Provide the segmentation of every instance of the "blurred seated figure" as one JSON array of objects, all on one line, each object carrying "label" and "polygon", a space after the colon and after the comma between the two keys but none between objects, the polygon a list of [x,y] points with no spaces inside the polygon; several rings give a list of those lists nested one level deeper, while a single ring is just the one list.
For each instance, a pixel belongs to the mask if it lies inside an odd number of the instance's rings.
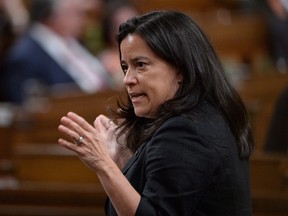
[{"label": "blurred seated figure", "polygon": [[4,75],[1,79],[2,83],[1,86],[6,96],[6,100],[14,103],[21,104],[25,101],[28,92],[33,88],[41,86],[39,89],[46,89],[46,94],[55,94],[59,95],[69,93],[73,91],[88,93],[94,93],[109,87],[109,80],[105,69],[101,63],[78,42],[78,38],[84,30],[85,24],[85,4],[80,0],[31,0],[30,10],[31,14],[31,25],[28,31],[10,51],[6,57],[3,66],[3,71]]},{"label": "blurred seated figure", "polygon": [[266,144],[265,143],[264,150],[267,152],[274,152],[288,154],[288,84],[286,87],[279,97],[276,103],[273,115],[272,116],[268,132]]},{"label": "blurred seated figure", "polygon": [[26,7],[23,0],[0,0],[1,3],[6,12],[7,15],[10,23],[11,23],[12,27],[12,31],[17,35],[21,35],[26,29],[28,24],[29,24],[29,15]]},{"label": "blurred seated figure", "polygon": [[275,62],[277,70],[282,73],[286,73],[288,69],[288,0],[266,0],[262,2],[267,4],[265,6],[265,12],[267,19],[268,26],[270,31],[270,36],[271,48],[272,56]]},{"label": "blurred seated figure", "polygon": [[136,7],[127,1],[119,0],[117,1],[111,1],[107,3],[105,13],[104,11],[102,26],[105,45],[106,48],[98,55],[101,61],[110,75],[113,85],[115,89],[119,89],[123,87],[123,76],[124,78],[123,72],[121,66],[119,62],[120,57],[119,56],[118,43],[117,45],[116,37],[120,24],[126,21],[130,18],[138,14]]},{"label": "blurred seated figure", "polygon": [[29,20],[28,13],[21,0],[0,0],[0,58],[2,59],[7,49],[12,45],[14,41],[26,28]]},{"label": "blurred seated figure", "polygon": [[[0,0],[0,68],[1,68],[4,56],[6,55],[7,51],[11,48],[17,39],[25,30],[29,21],[28,13],[26,8],[24,6],[22,0]],[[0,91],[0,101],[3,101],[4,95],[3,91]],[[2,70],[0,70],[0,75],[2,74]]]}]

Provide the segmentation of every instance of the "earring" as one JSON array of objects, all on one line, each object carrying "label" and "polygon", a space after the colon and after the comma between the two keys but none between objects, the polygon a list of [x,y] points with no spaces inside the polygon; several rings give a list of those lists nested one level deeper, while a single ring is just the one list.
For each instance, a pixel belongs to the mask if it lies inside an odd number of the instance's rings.
[{"label": "earring", "polygon": [[177,82],[180,86],[182,82],[182,80],[179,80]]}]

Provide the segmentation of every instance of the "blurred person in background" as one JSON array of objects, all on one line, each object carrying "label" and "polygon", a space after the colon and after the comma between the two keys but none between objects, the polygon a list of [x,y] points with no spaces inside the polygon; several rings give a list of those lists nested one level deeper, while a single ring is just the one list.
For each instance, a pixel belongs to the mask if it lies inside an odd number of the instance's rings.
[{"label": "blurred person in background", "polygon": [[288,0],[267,0],[263,1],[260,1],[262,5],[264,2],[264,10],[270,34],[271,52],[273,59],[275,62],[277,70],[282,73],[286,73],[288,68]]},{"label": "blurred person in background", "polygon": [[0,6],[1,10],[4,10],[10,23],[11,23],[12,29],[12,30],[16,35],[20,35],[26,30],[27,26],[29,23],[29,15],[24,3],[23,0],[0,0]]},{"label": "blurred person in background", "polygon": [[131,3],[127,1],[120,0],[118,1],[111,1],[107,3],[105,11],[103,15],[102,28],[104,29],[102,30],[105,46],[106,48],[98,55],[100,60],[103,64],[108,72],[111,78],[111,80],[115,89],[121,89],[123,86],[123,79],[124,75],[119,61],[120,58],[118,44],[116,38],[120,24],[126,21],[130,18],[138,15],[138,11]]},{"label": "blurred person in background", "polygon": [[[277,71],[281,73],[288,73],[288,0],[267,0],[258,2],[264,3],[264,11],[266,16],[267,22],[269,28],[271,48],[271,52]],[[271,118],[267,134],[267,138],[264,147],[264,151],[268,152],[281,153],[288,154],[288,86],[281,92],[275,104],[275,106]]]},{"label": "blurred person in background", "polygon": [[104,44],[102,36],[102,30],[101,21],[103,14],[105,10],[106,1],[104,0],[87,0],[82,3],[86,2],[87,11],[86,22],[86,26],[84,31],[80,39],[81,44],[85,46],[91,53],[95,55],[104,48]]},{"label": "blurred person in background", "polygon": [[86,5],[80,0],[31,0],[30,5],[31,25],[25,35],[20,40],[10,51],[5,59],[3,67],[2,87],[6,97],[6,100],[18,104],[22,104],[31,92],[31,87],[35,92],[40,91],[48,95],[55,94],[59,95],[74,92],[94,93],[109,87],[109,80],[105,69],[98,59],[91,54],[80,44],[78,39],[84,31],[86,18]]},{"label": "blurred person in background", "polygon": [[[2,63],[3,59],[7,52],[15,42],[19,36],[23,35],[22,34],[26,29],[29,21],[29,17],[28,12],[23,3],[21,0],[0,0],[0,76],[3,72],[2,67]],[[4,94],[2,90],[0,93],[0,100],[1,102],[4,98]]]},{"label": "blurred person in background", "polygon": [[23,33],[27,27],[29,21],[29,17],[28,13],[21,0],[0,0],[0,38],[1,36],[0,43],[0,53],[1,51],[0,58],[2,59],[7,50],[13,44],[17,37]]}]

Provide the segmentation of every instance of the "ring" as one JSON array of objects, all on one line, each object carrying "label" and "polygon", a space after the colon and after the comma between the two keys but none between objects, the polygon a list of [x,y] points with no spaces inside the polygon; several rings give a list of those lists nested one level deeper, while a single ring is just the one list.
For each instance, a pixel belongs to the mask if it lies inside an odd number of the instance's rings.
[{"label": "ring", "polygon": [[76,144],[79,145],[83,142],[84,139],[83,136],[81,136],[76,140]]}]

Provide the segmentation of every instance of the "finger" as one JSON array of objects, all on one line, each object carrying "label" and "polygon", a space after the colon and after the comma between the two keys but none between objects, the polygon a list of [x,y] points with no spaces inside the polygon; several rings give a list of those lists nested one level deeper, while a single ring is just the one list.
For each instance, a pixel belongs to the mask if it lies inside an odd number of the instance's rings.
[{"label": "finger", "polygon": [[[58,130],[65,135],[71,139],[74,144],[79,146],[79,145],[83,146],[88,144],[92,139],[94,133],[95,135],[95,130],[94,128],[94,132],[89,132],[85,131],[78,126],[73,126],[74,123],[73,122],[70,124],[66,123],[70,126],[66,127],[68,126],[61,124],[58,126]],[[63,120],[65,123],[66,120],[68,121],[70,120],[68,119],[65,120]],[[75,129],[75,128],[79,128],[80,129]],[[88,141],[88,143],[86,142],[84,141]],[[65,118],[67,117],[62,117]],[[70,125],[72,124],[72,126]]]},{"label": "finger", "polygon": [[101,116],[98,116],[94,122],[94,127],[99,129],[100,130],[104,130],[104,132],[106,132],[110,130],[114,130],[116,126],[115,125],[111,119],[103,115],[99,115]]},{"label": "finger", "polygon": [[85,133],[84,129],[79,126],[79,125],[69,118],[65,116],[61,118],[61,124],[66,128],[61,128],[64,129],[63,133],[72,134],[70,133],[75,134],[75,133],[77,134],[76,137],[77,140],[79,136],[83,136],[84,132]]},{"label": "finger", "polygon": [[107,126],[101,122],[99,115],[95,120],[94,122],[94,126],[96,130],[100,133],[108,131],[107,130]]},{"label": "finger", "polygon": [[79,134],[67,127],[63,125],[59,125],[58,128],[59,131],[67,137],[71,139],[74,143],[74,146],[76,142],[79,138],[80,137]]},{"label": "finger", "polygon": [[80,116],[75,113],[71,112],[70,111],[67,115],[67,117],[76,123],[83,129],[87,131],[93,130],[94,129],[93,126],[88,123],[84,118]]},{"label": "finger", "polygon": [[58,143],[62,146],[76,153],[78,153],[77,150],[77,145],[76,145],[72,142],[70,142],[64,139],[60,138],[59,140],[58,138]]},{"label": "finger", "polygon": [[69,141],[61,138],[59,139],[58,140],[58,144],[59,144],[67,149],[68,149],[74,152],[79,156],[83,156],[87,155],[91,153],[91,149],[86,146],[83,146],[75,145],[75,143]]},{"label": "finger", "polygon": [[99,117],[98,115],[94,121],[94,126],[96,129],[97,124],[103,124],[105,127],[105,120],[108,119],[109,119],[109,118],[103,115],[99,115]]},{"label": "finger", "polygon": [[103,125],[106,129],[107,130],[110,128],[114,128],[115,126],[115,125],[111,119],[104,115],[99,115],[96,119],[94,123],[94,125],[97,124],[98,120],[99,122],[99,123]]}]

